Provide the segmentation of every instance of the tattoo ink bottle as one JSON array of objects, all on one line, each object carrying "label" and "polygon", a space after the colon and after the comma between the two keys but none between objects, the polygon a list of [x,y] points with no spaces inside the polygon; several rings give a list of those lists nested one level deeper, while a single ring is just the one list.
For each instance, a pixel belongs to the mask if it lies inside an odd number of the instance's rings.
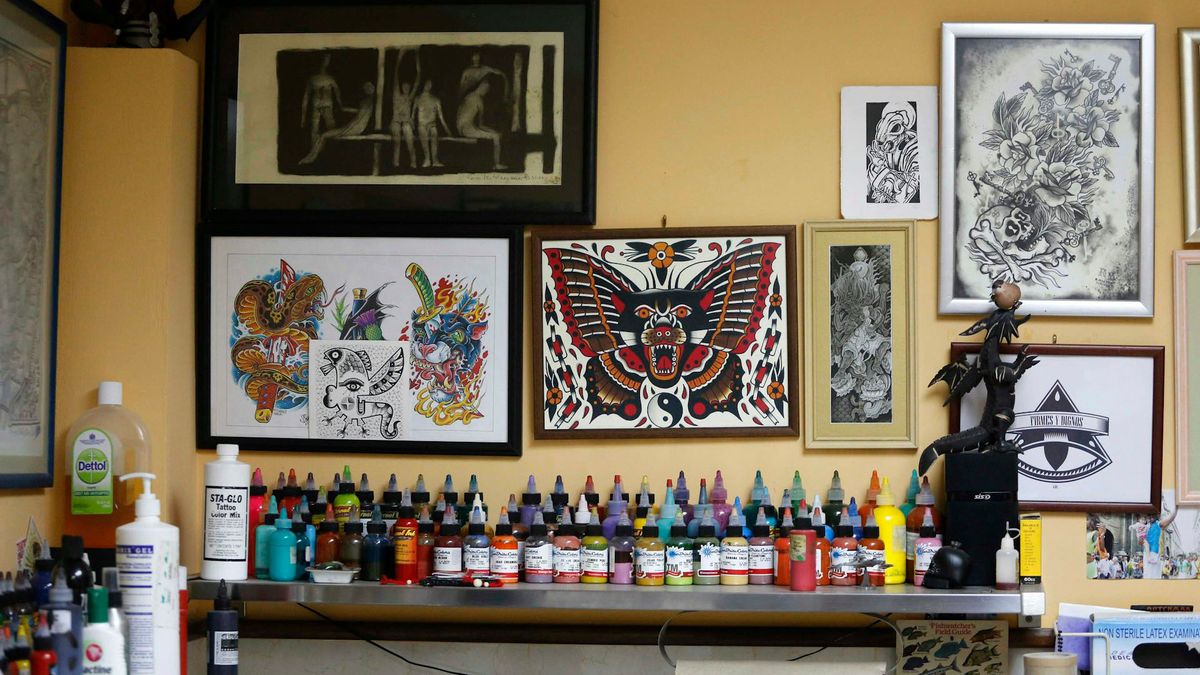
[{"label": "tattoo ink bottle", "polygon": [[447,503],[445,513],[434,546],[433,572],[438,573],[463,573],[462,556],[462,539],[453,507]]},{"label": "tattoo ink bottle", "polygon": [[[595,490],[593,478],[591,475],[587,475],[585,483],[584,494],[589,510],[592,508],[600,509],[599,499],[600,495]],[[603,519],[603,509],[598,513]]]},{"label": "tattoo ink bottle", "polygon": [[418,523],[418,530],[416,547],[417,557],[417,580],[428,578],[433,570],[433,560],[435,544],[434,525],[428,514],[428,507],[426,506]]},{"label": "tattoo ink bottle", "polygon": [[394,549],[387,535],[388,527],[382,518],[380,505],[374,504],[372,511],[372,516],[366,527],[367,535],[364,539],[360,578],[367,581],[379,581],[389,570],[385,570],[385,562],[389,559],[394,559]]},{"label": "tattoo ink bottle", "polygon": [[307,499],[310,507],[314,506],[317,502],[321,491],[316,482],[313,472],[308,472],[304,487],[301,493],[303,499]]},{"label": "tattoo ink bottle", "polygon": [[658,535],[659,530],[655,516],[652,512],[647,517],[643,530],[643,536],[637,539],[635,543],[634,569],[636,585],[649,586],[660,586],[664,584],[665,570],[665,545]]},{"label": "tattoo ink bottle", "polygon": [[269,578],[273,581],[294,581],[297,576],[297,538],[293,531],[292,524],[285,511],[281,511],[280,515],[276,521],[276,529],[271,535],[269,543]]},{"label": "tattoo ink bottle", "polygon": [[[541,514],[543,517],[543,523],[546,528],[548,537],[552,542],[559,527],[559,521],[558,512],[550,496],[547,496],[543,502]],[[564,512],[566,507],[564,506]]]},{"label": "tattoo ink bottle", "polygon": [[837,586],[854,586],[858,584],[858,569],[855,565],[857,556],[858,542],[853,536],[853,527],[849,523],[849,514],[848,509],[844,509],[842,514],[841,523],[836,529],[837,537],[831,542],[830,579],[830,584]]},{"label": "tattoo ink bottle", "polygon": [[665,544],[666,548],[665,569],[665,585],[680,586],[693,584],[693,573],[694,541],[687,536],[687,526],[684,521],[685,515],[682,509],[677,511],[671,529],[671,536]]},{"label": "tattoo ink bottle", "polygon": [[553,548],[554,583],[563,583],[568,584],[580,582],[582,566],[581,551],[581,543],[576,533],[576,527],[569,523],[564,523],[560,527],[554,539]]},{"label": "tattoo ink bottle", "polygon": [[619,519],[613,538],[608,541],[609,549],[608,553],[609,561],[609,582],[615,584],[629,585],[634,583],[634,550],[637,542],[633,534],[633,525],[626,514]]},{"label": "tattoo ink bottle", "polygon": [[297,481],[296,473],[294,468],[288,470],[289,471],[286,483],[281,492],[283,497],[279,502],[279,508],[286,509],[289,513],[293,513],[298,506],[302,497],[302,491]]},{"label": "tattoo ink bottle", "polygon": [[418,536],[419,522],[415,517],[410,491],[406,487],[401,494],[396,520],[391,530],[393,546],[393,575],[396,580],[405,584],[417,584],[421,578],[418,571]]},{"label": "tattoo ink bottle", "polygon": [[767,521],[764,508],[760,506],[758,510],[756,522],[753,529],[753,536],[748,541],[748,583],[752,585],[768,585],[773,583],[775,558],[774,551],[774,541],[770,535],[770,527]]},{"label": "tattoo ink bottle", "polygon": [[519,560],[521,549],[518,541],[513,534],[513,526],[510,522],[507,508],[502,507],[495,530],[495,536],[491,539],[490,562],[490,571],[492,575],[498,577],[506,584],[518,583],[520,569]]},{"label": "tattoo ink bottle", "polygon": [[639,500],[635,512],[635,518],[631,525],[634,538],[640,538],[643,534],[644,526],[651,509],[648,495],[644,490],[639,496]]},{"label": "tattoo ink bottle", "polygon": [[307,530],[312,526],[304,522],[298,506],[294,511],[291,522],[291,532],[296,537],[295,548],[296,557],[294,580],[304,580],[308,575],[307,568],[312,564],[313,540],[308,538]]},{"label": "tattoo ink bottle", "polygon": [[468,527],[468,534],[462,540],[463,571],[467,574],[473,576],[490,574],[491,569],[490,554],[491,541],[485,531],[482,509],[476,506],[472,510]]},{"label": "tattoo ink bottle", "polygon": [[733,508],[727,501],[727,491],[725,487],[721,471],[717,470],[713,484],[713,488],[710,497],[716,530],[716,537],[724,538],[730,515]]},{"label": "tattoo ink bottle", "polygon": [[530,474],[528,478],[526,491],[521,495],[521,506],[519,512],[519,522],[527,526],[531,525],[535,514],[539,509],[542,498],[541,494],[537,490],[534,474]]},{"label": "tattoo ink bottle", "polygon": [[544,510],[535,513],[533,522],[530,527],[530,534],[525,544],[525,582],[530,583],[552,583],[554,579],[554,547],[544,520]]},{"label": "tattoo ink bottle", "polygon": [[830,529],[824,524],[824,517],[817,506],[813,511],[812,527],[816,533],[814,564],[817,584],[822,586],[830,585],[830,561],[831,539],[825,537],[825,530]]},{"label": "tattoo ink bottle", "polygon": [[712,506],[709,502],[707,487],[705,478],[701,478],[697,504],[694,506],[692,518],[688,521],[688,536],[694,539],[698,534],[699,523],[703,520],[703,516],[707,513],[711,513]]},{"label": "tattoo ink bottle", "polygon": [[381,507],[381,514],[384,521],[391,527],[398,518],[399,510],[403,495],[399,487],[396,474],[392,473],[390,476],[387,488],[382,494]]},{"label": "tattoo ink bottle", "polygon": [[344,527],[349,520],[352,512],[358,520],[361,516],[360,508],[362,503],[355,494],[355,486],[351,477],[348,465],[344,467],[342,480],[339,484],[338,494],[333,502],[335,515],[337,522]]},{"label": "tattoo ink bottle", "polygon": [[876,522],[875,516],[872,512],[867,518],[864,528],[864,535],[859,541],[859,550],[870,551],[866,555],[870,555],[871,563],[864,571],[870,586],[883,586],[885,582],[885,574],[883,565],[885,561],[885,543],[879,538],[880,530]]},{"label": "tattoo ink bottle", "polygon": [[[455,490],[451,474],[447,474],[445,478],[440,499],[445,500],[445,506],[454,510],[456,524],[460,523],[466,520],[466,513],[459,514],[458,494]],[[442,533],[439,528],[439,535]]]},{"label": "tattoo ink bottle", "polygon": [[[603,534],[603,527],[599,520],[597,512],[593,511],[590,515],[590,521],[585,531],[585,536],[581,542],[581,582],[591,584],[602,584],[608,582],[609,568],[609,541]],[[618,519],[628,521],[626,513],[622,510]],[[610,518],[612,511],[611,506],[613,502],[610,499]]]},{"label": "tattoo ink bottle", "polygon": [[333,504],[326,504],[326,517],[319,526],[315,547],[314,563],[319,565],[328,562],[338,561],[340,557],[340,549],[341,537],[336,519],[333,514]]},{"label": "tattoo ink bottle", "polygon": [[511,533],[517,543],[517,559],[519,580],[524,580],[525,558],[524,554],[525,548],[525,543],[529,535],[530,525],[519,522],[512,522],[512,517],[519,514],[515,495],[510,494],[508,510],[510,517]]},{"label": "tattoo ink bottle", "polygon": [[830,487],[826,494],[827,501],[824,507],[828,525],[835,528],[839,525],[841,514],[844,507],[844,491],[842,487],[839,473],[836,469],[833,474]]},{"label": "tattoo ink bottle", "polygon": [[685,523],[690,522],[694,514],[694,510],[693,506],[689,504],[690,498],[690,491],[687,486],[686,481],[686,477],[684,471],[680,470],[677,480],[674,492],[674,498],[679,510],[683,512]]},{"label": "tattoo ink bottle", "polygon": [[747,585],[749,570],[749,543],[742,535],[741,513],[736,509],[731,512],[726,537],[721,541],[720,558],[720,585]]},{"label": "tattoo ink bottle", "polygon": [[673,524],[676,514],[679,508],[674,496],[674,488],[672,480],[668,478],[665,493],[664,502],[660,507],[656,520],[658,530],[657,536],[664,542],[670,538],[670,529]]},{"label": "tattoo ink bottle", "polygon": [[716,526],[711,514],[706,512],[698,516],[699,522],[697,530],[697,536],[693,542],[693,585],[718,585],[720,581],[720,541],[716,536]]},{"label": "tattoo ink bottle", "polygon": [[419,514],[424,512],[428,512],[431,507],[430,494],[426,488],[423,474],[418,474],[416,484],[411,494],[414,512]]},{"label": "tattoo ink bottle", "polygon": [[[553,492],[548,495],[551,501],[553,510],[557,512],[566,507],[569,501],[569,495],[565,490],[562,475],[557,475]],[[544,501],[542,511],[545,511]]]},{"label": "tattoo ink bottle", "polygon": [[620,475],[614,476],[614,487],[607,506],[607,514],[602,523],[603,536],[607,539],[615,536],[615,528],[622,514],[627,514],[628,508],[628,501],[624,492]]},{"label": "tattoo ink bottle", "polygon": [[278,517],[278,512],[276,498],[272,495],[269,501],[269,507],[263,519],[263,523],[256,527],[254,532],[255,546],[255,577],[259,579],[269,579],[269,548],[271,536],[276,528],[276,521]]},{"label": "tattoo ink bottle", "polygon": [[[796,519],[800,517],[800,503],[806,499],[806,492],[803,486],[799,469],[794,472],[793,480],[790,489],[791,506],[793,515]],[[780,506],[787,506],[790,504],[784,503]]]},{"label": "tattoo ink bottle", "polygon": [[[340,543],[339,557],[340,561],[349,568],[356,568],[361,569],[365,539],[363,535],[364,528],[356,509],[349,514],[349,519],[343,526],[344,531]],[[344,483],[341,485],[353,487],[353,483]]]},{"label": "tattoo ink bottle", "polygon": [[791,566],[790,549],[791,544],[789,537],[791,532],[794,528],[791,506],[784,506],[783,515],[779,530],[779,536],[774,540],[775,570],[774,584],[780,586],[790,586],[790,571]]},{"label": "tattoo ink bottle", "polygon": [[255,578],[257,574],[257,528],[262,524],[267,505],[267,489],[263,482],[263,478],[261,468],[256,468],[253,475],[249,489],[248,513],[249,525],[249,533],[248,578]]},{"label": "tattoo ink bottle", "polygon": [[329,489],[324,492],[326,503],[333,504],[340,492],[341,475],[335,472],[332,480],[330,484]]},{"label": "tattoo ink bottle", "polygon": [[788,536],[789,569],[789,588],[794,591],[815,591],[817,584],[816,564],[817,560],[816,541],[823,541],[812,529],[810,519],[806,515],[801,517],[795,527]]},{"label": "tattoo ink bottle", "polygon": [[362,473],[355,495],[359,501],[359,510],[361,519],[369,519],[373,517],[374,497],[374,491],[371,489],[367,473]]}]

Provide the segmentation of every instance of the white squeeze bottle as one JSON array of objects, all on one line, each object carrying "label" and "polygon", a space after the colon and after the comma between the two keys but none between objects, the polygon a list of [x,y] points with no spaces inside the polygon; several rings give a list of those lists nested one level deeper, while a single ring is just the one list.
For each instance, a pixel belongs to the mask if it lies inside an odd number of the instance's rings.
[{"label": "white squeeze bottle", "polygon": [[1015,549],[1011,529],[1006,522],[1006,532],[1002,539],[1000,548],[996,553],[996,579],[995,588],[999,590],[1016,590],[1018,586],[1018,562],[1019,554]]},{"label": "white squeeze bottle", "polygon": [[204,520],[203,558],[200,575],[202,579],[235,581],[247,579],[247,563],[249,536],[249,501],[250,466],[237,460],[239,447],[233,444],[218,444],[216,449],[217,459],[205,465]]},{"label": "white squeeze bottle", "polygon": [[86,536],[90,546],[106,548],[114,546],[113,535],[116,528],[133,520],[133,507],[139,484],[120,485],[117,477],[128,473],[150,471],[150,450],[149,435],[144,424],[137,414],[122,405],[123,391],[121,382],[107,381],[98,383],[98,406],[83,413],[69,430],[64,454],[68,481],[68,510],[64,532]]},{"label": "white squeeze bottle", "polygon": [[116,529],[116,551],[118,574],[128,626],[128,670],[131,675],[177,675],[180,669],[179,626],[179,528],[160,521],[161,505],[150,487],[155,474],[132,473],[121,476],[121,481],[143,480],[143,489],[135,503],[135,521]]}]

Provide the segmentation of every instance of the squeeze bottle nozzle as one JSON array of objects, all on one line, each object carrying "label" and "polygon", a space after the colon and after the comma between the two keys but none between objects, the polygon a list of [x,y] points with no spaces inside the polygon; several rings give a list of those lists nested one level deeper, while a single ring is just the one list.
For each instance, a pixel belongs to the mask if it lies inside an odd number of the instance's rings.
[{"label": "squeeze bottle nozzle", "polygon": [[800,472],[797,469],[794,474],[790,492],[792,500],[800,500],[805,498],[806,496],[805,490],[802,483]]},{"label": "squeeze bottle nozzle", "polygon": [[399,491],[399,488],[396,473],[391,473],[387,487],[387,492],[395,492]]},{"label": "squeeze bottle nozzle", "polygon": [[727,499],[727,491],[724,484],[723,477],[720,470],[718,469],[715,474],[712,492],[711,493],[710,498],[713,503],[724,503]]},{"label": "squeeze bottle nozzle", "polygon": [[685,474],[683,470],[680,470],[676,483],[676,487],[674,493],[675,499],[677,503],[686,503],[690,497],[690,491],[687,486]]},{"label": "squeeze bottle nozzle", "polygon": [[345,464],[343,470],[342,475],[341,482],[353,483],[352,476],[348,464]]},{"label": "squeeze bottle nozzle", "polygon": [[557,474],[554,486],[554,492],[560,494],[565,492],[565,489],[562,476]]},{"label": "squeeze bottle nozzle", "polygon": [[317,488],[313,472],[308,472],[305,484],[305,490],[316,490]]},{"label": "squeeze bottle nozzle", "polygon": [[784,514],[780,524],[780,528],[788,528],[790,529],[794,527],[794,522],[790,506],[784,506]]},{"label": "squeeze bottle nozzle", "polygon": [[424,479],[423,474],[418,474],[418,475],[414,491],[419,493],[426,492],[425,480]]},{"label": "squeeze bottle nozzle", "polygon": [[285,487],[286,483],[286,477],[284,472],[280,471],[276,482],[275,489],[277,490],[281,490]]},{"label": "squeeze bottle nozzle", "polygon": [[403,507],[413,507],[411,493],[408,488],[404,488],[402,492],[402,496],[400,506]]},{"label": "squeeze bottle nozzle", "polygon": [[911,502],[913,501],[920,490],[919,477],[917,470],[913,468],[910,479],[906,492],[906,501]]},{"label": "squeeze bottle nozzle", "polygon": [[256,468],[254,472],[252,477],[251,484],[253,487],[257,487],[264,486],[264,481],[262,472],[262,468]]},{"label": "squeeze bottle nozzle", "polygon": [[885,476],[882,480],[882,485],[876,498],[876,502],[878,505],[885,506],[894,505],[895,501],[894,496],[890,488],[889,478]]},{"label": "squeeze bottle nozzle", "polygon": [[935,499],[932,490],[930,486],[928,477],[924,477],[920,488],[915,499],[916,504],[922,506],[927,506],[935,503]]},{"label": "squeeze bottle nozzle", "polygon": [[698,504],[709,504],[709,497],[705,478],[701,478],[700,483],[700,487],[698,497]]},{"label": "squeeze bottle nozzle", "polygon": [[291,488],[298,487],[298,484],[295,469],[291,468],[288,473],[286,487]]},{"label": "squeeze bottle nozzle", "polygon": [[842,487],[839,472],[835,469],[831,482],[831,486],[826,495],[828,501],[833,502],[839,502],[844,500],[844,491]]},{"label": "squeeze bottle nozzle", "polygon": [[589,474],[586,478],[584,492],[589,494],[595,492],[593,477]]},{"label": "squeeze bottle nozzle", "polygon": [[367,492],[371,491],[371,489],[368,478],[368,474],[364,472],[361,475],[360,481],[358,485],[358,491],[363,492]]},{"label": "squeeze bottle nozzle", "polygon": [[537,490],[535,478],[534,474],[530,474],[528,478],[527,485],[526,494],[537,494]]},{"label": "squeeze bottle nozzle", "polygon": [[479,493],[477,474],[471,474],[468,487],[468,492],[473,493]]}]

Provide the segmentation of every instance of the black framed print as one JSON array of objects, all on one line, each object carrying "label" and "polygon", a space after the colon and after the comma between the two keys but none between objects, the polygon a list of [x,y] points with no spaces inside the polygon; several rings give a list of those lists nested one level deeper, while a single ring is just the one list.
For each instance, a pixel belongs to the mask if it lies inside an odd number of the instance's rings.
[{"label": "black framed print", "polygon": [[30,0],[0,0],[0,285],[5,298],[0,321],[0,488],[36,488],[54,485],[56,331],[58,288],[58,261],[66,28],[63,22]]},{"label": "black framed print", "polygon": [[198,304],[197,430],[200,448],[228,442],[258,450],[369,452],[399,454],[521,455],[521,236],[514,226],[471,236],[409,237],[333,236],[215,236],[202,239]]},{"label": "black framed print", "polygon": [[245,0],[218,4],[209,18],[202,178],[201,219],[207,223],[251,222],[284,224],[333,222],[352,213],[356,221],[377,223],[530,224],[593,224],[595,209],[595,133],[598,0],[426,1]]}]

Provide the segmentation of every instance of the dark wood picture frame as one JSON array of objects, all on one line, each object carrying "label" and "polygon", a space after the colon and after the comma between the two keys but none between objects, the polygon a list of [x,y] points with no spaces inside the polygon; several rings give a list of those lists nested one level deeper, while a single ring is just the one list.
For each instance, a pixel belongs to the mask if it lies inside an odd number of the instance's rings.
[{"label": "dark wood picture frame", "polygon": [[[1151,443],[1150,501],[1146,503],[1103,502],[1053,502],[1020,500],[1020,509],[1025,510],[1080,512],[1148,512],[1158,514],[1161,506],[1165,355],[1165,347],[1159,346],[1046,344],[1006,344],[1001,346],[1001,354],[1012,356],[1027,346],[1029,354],[1044,356],[1077,356],[1150,358],[1153,362],[1153,387]],[[981,343],[953,342],[951,346],[951,361],[977,354]],[[950,433],[957,433],[960,429],[961,404],[959,399],[953,399],[949,405]]]},{"label": "dark wood picture frame", "polygon": [[[37,320],[44,331],[42,338],[45,348],[45,357],[40,364],[40,374],[45,386],[44,407],[38,410],[40,428],[37,435],[43,437],[42,450],[44,457],[22,456],[21,466],[14,466],[13,457],[0,454],[0,489],[46,488],[54,486],[56,447],[58,431],[55,418],[59,281],[59,265],[61,226],[61,209],[67,30],[66,23],[32,0],[7,0],[7,4],[18,15],[25,14],[37,28],[47,30],[45,47],[53,49],[57,62],[48,65],[52,75],[45,91],[53,93],[57,107],[48,114],[54,141],[47,144],[45,162],[53,169],[47,196],[50,203],[46,216],[46,226],[53,230],[45,233],[45,244],[50,250],[45,252],[48,269],[44,270],[46,304],[39,309]],[[11,214],[0,211],[0,229],[13,227]],[[3,348],[11,351],[13,346],[6,343]]]},{"label": "dark wood picture frame", "polygon": [[[213,448],[219,443],[237,443],[245,450],[312,452],[337,452],[402,455],[521,457],[523,444],[522,352],[524,255],[522,227],[500,226],[465,233],[453,231],[438,234],[443,239],[506,238],[509,266],[507,275],[508,295],[505,306],[509,314],[508,333],[504,337],[508,344],[508,376],[505,385],[509,395],[506,416],[507,432],[505,442],[487,443],[459,441],[435,442],[420,440],[383,441],[371,440],[332,440],[305,438],[273,438],[224,436],[212,434],[210,398],[210,335],[212,240],[217,237],[246,236],[320,238],[321,225],[298,225],[287,234],[277,234],[259,227],[218,226],[214,235],[197,234],[196,324],[197,328],[196,359],[197,386],[196,411],[198,449]],[[336,235],[324,235],[329,238],[360,238],[381,236],[359,225]],[[389,239],[416,238],[426,236],[415,232],[407,235],[387,235]]]},{"label": "dark wood picture frame", "polygon": [[[409,223],[476,225],[515,224],[593,225],[595,218],[596,101],[598,53],[598,0],[354,0],[348,4],[326,0],[243,0],[216,3],[208,20],[199,219],[203,224],[254,222],[263,224],[336,223],[352,217],[355,222],[376,224],[378,236],[411,231]],[[246,103],[238,100],[239,44],[240,36],[261,33],[286,34],[347,34],[359,36],[385,32],[435,33],[440,32],[563,33],[561,138],[547,132],[512,135],[560,157],[561,170],[559,183],[517,184],[498,182],[400,184],[388,183],[235,182],[238,111]],[[373,137],[391,134],[388,117],[357,135],[373,146],[379,168],[378,152],[390,156],[391,142]],[[362,93],[344,84],[341,92],[347,106],[355,105]],[[375,97],[380,110],[390,110],[391,86]],[[543,104],[544,114],[555,115],[553,105]],[[450,86],[442,77],[435,92]],[[466,144],[442,142],[442,148]],[[445,113],[454,122],[452,108]]]},{"label": "dark wood picture frame", "polygon": [[[536,389],[530,411],[534,414],[534,438],[539,440],[687,438],[756,437],[798,437],[800,433],[801,415],[799,408],[801,393],[798,375],[800,343],[796,268],[799,255],[797,229],[795,225],[771,226],[732,226],[612,229],[592,229],[532,228],[531,233],[531,254],[529,258],[532,279],[530,300],[533,311],[533,356],[530,361],[530,384]],[[727,238],[734,240],[756,236],[782,237],[785,242],[785,264],[782,272],[787,348],[784,357],[788,371],[786,375],[788,426],[761,426],[672,428],[598,429],[574,429],[558,430],[546,428],[544,407],[545,395],[543,364],[544,344],[542,306],[543,300],[542,247],[545,240],[576,240],[581,241],[643,239],[654,241],[672,241],[689,238]]]}]

